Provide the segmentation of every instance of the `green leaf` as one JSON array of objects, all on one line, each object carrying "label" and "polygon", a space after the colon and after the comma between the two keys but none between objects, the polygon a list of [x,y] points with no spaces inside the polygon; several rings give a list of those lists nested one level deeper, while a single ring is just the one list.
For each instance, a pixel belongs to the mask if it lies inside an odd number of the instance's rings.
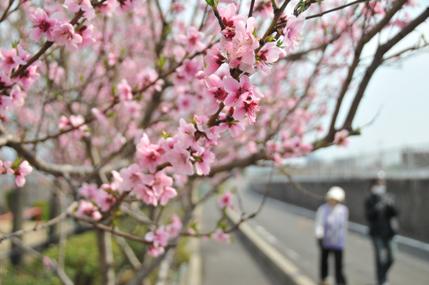
[{"label": "green leaf", "polygon": [[300,0],[296,6],[295,5],[294,11],[294,15],[297,16],[304,12],[305,11],[313,4],[318,3],[320,3],[324,0]]},{"label": "green leaf", "polygon": [[229,227],[229,222],[226,220],[222,220],[218,225],[219,228],[224,231],[228,229]]},{"label": "green leaf", "polygon": [[19,46],[19,41],[17,40],[15,41],[13,41],[12,44],[12,48],[17,48],[18,44]]},{"label": "green leaf", "polygon": [[219,2],[219,0],[206,0],[206,2],[209,6],[213,7],[217,7],[217,6]]},{"label": "green leaf", "polygon": [[14,162],[12,163],[11,168],[15,170],[18,169],[19,166],[23,160],[21,157],[17,157],[19,158],[16,158]]},{"label": "green leaf", "polygon": [[156,63],[157,66],[159,70],[162,70],[166,62],[166,58],[165,57],[161,55],[158,59]]},{"label": "green leaf", "polygon": [[169,132],[163,131],[162,130],[161,136],[164,140],[165,139],[172,137],[171,134],[167,133]]}]

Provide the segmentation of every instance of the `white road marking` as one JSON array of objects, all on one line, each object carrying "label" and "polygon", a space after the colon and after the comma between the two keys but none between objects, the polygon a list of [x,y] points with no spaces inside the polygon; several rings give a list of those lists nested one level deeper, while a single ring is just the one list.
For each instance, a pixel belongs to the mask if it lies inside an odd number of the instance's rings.
[{"label": "white road marking", "polygon": [[287,255],[291,257],[292,259],[297,260],[301,257],[300,256],[297,252],[290,248],[286,247],[285,250]]},{"label": "white road marking", "polygon": [[[280,244],[278,239],[264,227],[260,225],[255,222],[253,222],[255,230],[262,236],[265,240],[274,245],[276,244]],[[290,248],[283,246],[280,248],[284,249],[285,253],[291,258],[295,260],[299,260],[300,256],[296,251]]]},{"label": "white road marking", "polygon": [[276,244],[278,243],[278,239],[262,226],[258,224],[255,223],[255,230],[262,236],[270,243],[272,244]]}]

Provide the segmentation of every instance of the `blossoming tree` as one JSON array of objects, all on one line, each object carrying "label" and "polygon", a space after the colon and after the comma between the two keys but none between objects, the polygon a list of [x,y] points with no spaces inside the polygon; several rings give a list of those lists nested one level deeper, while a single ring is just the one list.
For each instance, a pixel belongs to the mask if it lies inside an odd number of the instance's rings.
[{"label": "blossoming tree", "polygon": [[[360,127],[352,124],[371,78],[381,64],[397,61],[425,47],[427,43],[422,37],[410,46],[397,46],[409,33],[418,33],[418,27],[429,17],[429,9],[409,0],[380,1],[300,0],[251,0],[247,1],[221,0],[82,0],[46,1],[9,0],[0,2],[0,148],[14,151],[16,159],[0,158],[0,175],[13,176],[18,187],[23,186],[32,171],[59,185],[71,202],[61,215],[38,228],[49,227],[69,217],[89,225],[98,233],[102,284],[116,284],[110,244],[111,235],[145,244],[146,252],[138,254],[142,265],[134,269],[135,275],[130,284],[140,284],[157,266],[182,237],[211,237],[224,240],[237,225],[229,227],[220,223],[211,232],[203,233],[193,226],[193,211],[198,206],[216,195],[221,212],[232,205],[232,193],[219,194],[216,187],[201,197],[196,188],[205,179],[215,186],[236,170],[268,160],[280,166],[287,158],[303,156],[320,148],[346,143],[349,136],[360,134]],[[120,222],[126,215],[145,226],[145,235],[137,235],[123,229]],[[65,285],[73,283],[57,263],[51,259],[50,265]],[[23,235],[26,230],[1,236],[1,241]],[[345,113],[343,122],[338,119],[340,111]],[[350,104],[344,105],[345,97],[350,97]],[[329,120],[327,127],[322,124],[323,118]],[[242,221],[253,216],[242,214]]]}]

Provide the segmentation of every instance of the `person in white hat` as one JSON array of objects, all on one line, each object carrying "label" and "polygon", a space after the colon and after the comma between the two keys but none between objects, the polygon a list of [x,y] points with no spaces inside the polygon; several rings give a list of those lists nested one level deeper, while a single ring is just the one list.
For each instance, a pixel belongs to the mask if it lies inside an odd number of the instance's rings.
[{"label": "person in white hat", "polygon": [[343,254],[345,243],[345,238],[347,229],[348,215],[348,208],[343,203],[345,199],[345,192],[340,186],[335,186],[330,188],[326,195],[326,202],[318,208],[316,215],[315,232],[320,250],[320,284],[325,285],[329,270],[328,267],[328,260],[330,255],[333,254],[335,258],[335,280],[337,285],[346,285],[346,280],[343,268]]}]

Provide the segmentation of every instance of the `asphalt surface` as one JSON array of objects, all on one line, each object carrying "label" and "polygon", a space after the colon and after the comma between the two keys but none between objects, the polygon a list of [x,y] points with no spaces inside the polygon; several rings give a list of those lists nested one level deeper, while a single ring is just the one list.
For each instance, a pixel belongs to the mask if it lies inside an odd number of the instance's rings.
[{"label": "asphalt surface", "polygon": [[[268,198],[262,210],[256,218],[250,222],[253,228],[265,239],[299,267],[302,272],[316,282],[318,278],[318,263],[319,255],[314,236],[314,224],[313,219],[301,213],[299,208],[274,199]],[[368,238],[356,233],[348,232],[347,243],[345,251],[345,269],[349,285],[375,285],[374,258],[372,244]],[[396,249],[396,261],[391,270],[389,279],[390,285],[401,285],[405,284],[420,285],[429,285],[429,262]],[[241,190],[241,203],[248,214],[258,207],[262,197],[258,194]],[[217,283],[220,284],[249,284],[247,283],[228,283]],[[271,283],[254,283],[261,285]],[[333,266],[329,266],[332,273]]]},{"label": "asphalt surface", "polygon": [[[231,243],[227,244],[218,242],[213,240],[202,240],[200,246],[203,265],[203,285],[276,285],[276,283],[270,280],[268,276],[263,270],[260,265],[251,255],[234,233],[231,237]],[[215,205],[215,201],[210,201],[203,207],[203,231],[207,231],[213,228],[221,215],[219,211]]]}]

